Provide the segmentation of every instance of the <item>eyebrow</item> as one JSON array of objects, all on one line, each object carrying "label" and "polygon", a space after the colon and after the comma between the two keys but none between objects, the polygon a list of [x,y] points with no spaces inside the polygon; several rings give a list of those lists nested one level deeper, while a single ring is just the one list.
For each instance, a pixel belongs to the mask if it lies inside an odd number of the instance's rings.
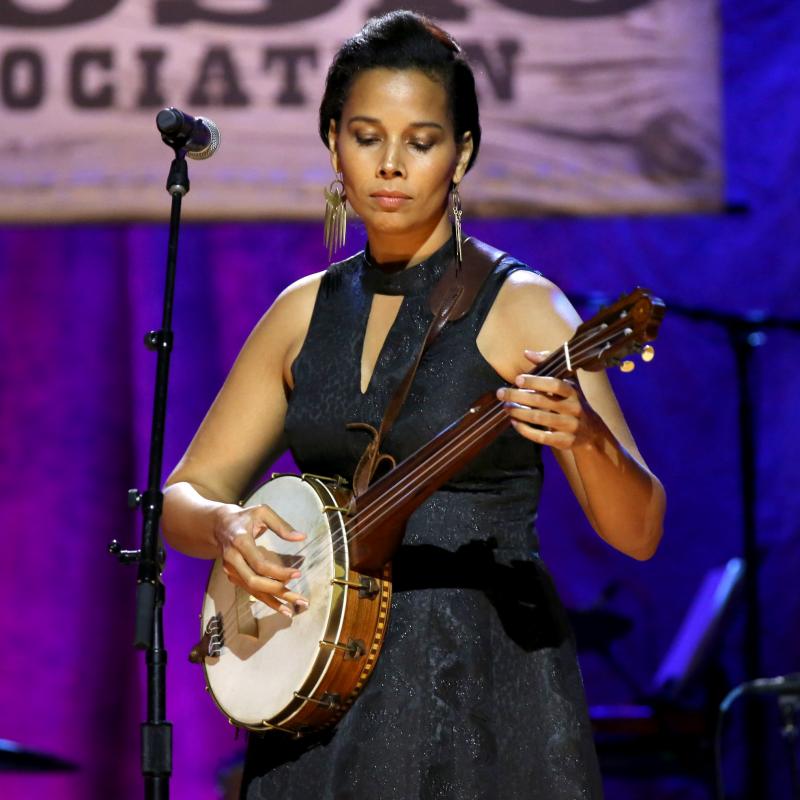
[{"label": "eyebrow", "polygon": [[[348,119],[348,125],[354,122],[366,122],[372,124],[381,124],[381,121],[377,118],[361,115],[357,115]],[[440,130],[444,130],[444,127],[439,123],[432,121],[419,121],[411,123],[409,127],[417,128],[428,127],[436,128]]]}]

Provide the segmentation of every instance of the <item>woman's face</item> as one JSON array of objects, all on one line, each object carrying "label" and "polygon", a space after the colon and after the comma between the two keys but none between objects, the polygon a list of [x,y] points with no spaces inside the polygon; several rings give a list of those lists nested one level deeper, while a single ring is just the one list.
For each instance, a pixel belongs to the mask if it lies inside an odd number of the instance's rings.
[{"label": "woman's face", "polygon": [[445,88],[419,70],[394,70],[376,68],[364,72],[355,79],[343,109],[339,128],[331,121],[329,140],[334,170],[342,172],[348,201],[364,223],[373,248],[379,239],[391,240],[396,249],[405,241],[412,244],[428,240],[438,227],[445,237],[449,235],[446,208],[451,181],[461,181],[472,151],[471,135],[466,134],[462,147],[456,145]]}]

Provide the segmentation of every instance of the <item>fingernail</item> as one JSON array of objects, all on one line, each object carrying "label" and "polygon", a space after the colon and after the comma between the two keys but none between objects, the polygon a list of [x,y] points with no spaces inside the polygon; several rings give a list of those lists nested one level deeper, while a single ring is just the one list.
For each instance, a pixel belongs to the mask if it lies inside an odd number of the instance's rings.
[{"label": "fingernail", "polygon": [[504,399],[506,390],[504,388],[500,388],[499,390],[498,388],[496,395],[499,400],[503,400]]},{"label": "fingernail", "polygon": [[290,534],[296,537],[305,538],[305,533],[301,532],[302,531],[293,530]]},{"label": "fingernail", "polygon": [[281,604],[278,609],[279,612],[290,618],[293,616],[292,612],[288,605]]},{"label": "fingernail", "polygon": [[299,611],[308,609],[309,605],[308,601],[303,599],[295,600],[295,608]]},{"label": "fingernail", "polygon": [[520,375],[515,378],[515,384],[518,386],[524,386],[525,382],[525,377],[524,375]]},{"label": "fingernail", "polygon": [[291,574],[291,579],[295,579],[301,577],[301,573],[300,571],[296,571],[292,573]]}]

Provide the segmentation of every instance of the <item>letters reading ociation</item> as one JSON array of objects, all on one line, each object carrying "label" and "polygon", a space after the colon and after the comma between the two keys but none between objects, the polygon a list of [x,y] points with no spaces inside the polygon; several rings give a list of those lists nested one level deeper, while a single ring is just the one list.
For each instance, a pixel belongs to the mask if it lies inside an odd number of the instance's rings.
[{"label": "letters reading ociation", "polygon": [[[239,62],[237,46],[220,33],[220,43],[208,43],[199,58],[188,64],[164,46],[131,46],[131,52],[119,52],[120,42],[81,44],[79,38],[61,62],[51,61],[46,44],[39,45],[28,36],[0,49],[0,108],[21,113],[40,109],[47,101],[54,74],[66,75],[66,102],[77,111],[117,108],[157,109],[175,101],[195,108],[246,107],[252,104],[253,87],[247,83],[257,78]],[[223,0],[213,3],[196,0],[150,0],[151,29],[173,30],[178,26],[198,21],[226,27],[273,29],[309,20],[347,5],[348,0],[308,0],[302,3],[264,1],[262,10],[232,11]],[[308,85],[319,77],[330,53],[320,53],[318,42],[287,44],[265,43],[258,54],[260,68],[277,84],[271,103],[284,107],[303,107],[315,90]],[[56,33],[110,16],[125,3],[145,0],[69,0],[56,9],[35,9],[25,0],[0,0],[0,33],[16,31]],[[483,83],[478,88],[500,102],[513,102],[515,63],[523,43],[508,38],[486,43],[465,40],[464,45]],[[507,9],[529,16],[592,17],[616,15],[655,0],[485,0],[487,6]],[[442,22],[468,22],[472,12],[464,0],[418,0],[415,7]],[[184,97],[165,96],[171,69],[191,74]],[[396,5],[392,0],[378,0],[368,10],[369,15],[386,12]],[[123,62],[126,68],[124,79],[121,74]],[[123,84],[127,95],[121,98]]]},{"label": "letters reading ociation", "polygon": [[[175,102],[194,107],[245,107],[251,105],[251,95],[236,56],[236,48],[228,45],[212,45],[205,50],[197,65],[186,96]],[[112,108],[119,105],[115,75],[117,51],[110,47],[77,48],[67,57],[67,63],[61,67],[67,76],[68,101],[77,110]],[[7,49],[0,58],[0,106],[20,112],[39,109],[47,99],[47,64],[43,52],[30,46]],[[265,72],[276,73],[279,84],[273,101],[276,106],[299,107],[311,101],[303,83],[319,69],[322,60],[315,44],[290,46],[265,46],[261,52],[261,64]],[[472,62],[478,65],[487,83],[485,87],[500,101],[512,101],[515,59],[520,45],[512,40],[501,39],[493,45],[464,42]],[[174,101],[164,92],[170,53],[163,47],[143,47],[133,51],[136,75],[130,83],[136,87],[132,102],[139,109],[161,108]]]}]

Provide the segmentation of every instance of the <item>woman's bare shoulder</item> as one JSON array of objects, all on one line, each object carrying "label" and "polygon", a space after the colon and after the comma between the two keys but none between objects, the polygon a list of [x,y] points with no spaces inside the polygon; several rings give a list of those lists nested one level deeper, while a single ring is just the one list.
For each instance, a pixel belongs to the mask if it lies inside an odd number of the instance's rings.
[{"label": "woman's bare shoulder", "polygon": [[530,367],[523,354],[525,349],[538,350],[550,350],[567,340],[580,322],[580,318],[560,288],[554,283],[536,272],[525,269],[517,269],[507,275],[488,314],[478,337],[478,348],[499,374],[508,380]]},{"label": "woman's bare shoulder", "polygon": [[537,272],[519,269],[512,272],[508,275],[499,292],[492,310],[498,312],[503,316],[510,314],[528,329],[540,322],[543,329],[549,329],[554,326],[562,332],[565,326],[569,328],[579,324],[579,318],[574,308],[558,285]]},{"label": "woman's bare shoulder", "polygon": [[282,316],[311,315],[325,271],[321,271],[303,277],[295,281],[285,288],[278,296],[267,314],[271,313]]},{"label": "woman's bare shoulder", "polygon": [[257,323],[250,337],[249,345],[259,348],[268,346],[273,352],[277,345],[285,350],[291,348],[296,341],[304,339],[310,322],[320,285],[325,272],[323,271],[305,276],[293,282],[282,291]]}]

